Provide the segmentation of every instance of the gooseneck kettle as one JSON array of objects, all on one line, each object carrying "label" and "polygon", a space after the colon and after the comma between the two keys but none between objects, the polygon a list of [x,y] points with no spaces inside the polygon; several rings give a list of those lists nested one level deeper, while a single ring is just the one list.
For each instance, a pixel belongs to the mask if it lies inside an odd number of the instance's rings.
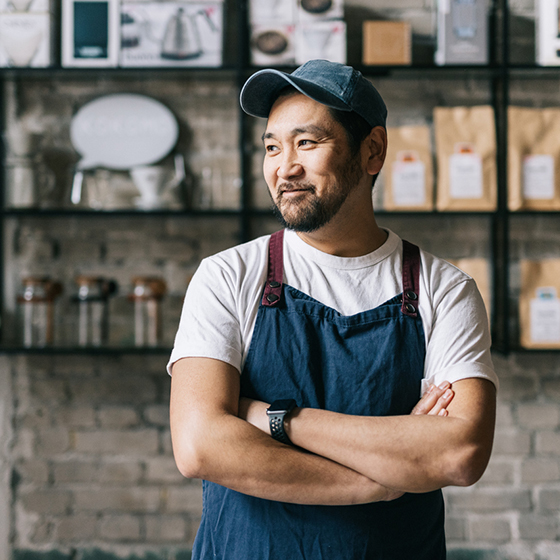
[{"label": "gooseneck kettle", "polygon": [[206,10],[202,9],[192,14],[187,14],[182,6],[168,21],[162,43],[161,57],[166,59],[175,60],[185,60],[199,57],[203,54],[203,50],[198,25],[199,16],[203,16],[206,20],[211,30],[217,32],[218,30]]}]

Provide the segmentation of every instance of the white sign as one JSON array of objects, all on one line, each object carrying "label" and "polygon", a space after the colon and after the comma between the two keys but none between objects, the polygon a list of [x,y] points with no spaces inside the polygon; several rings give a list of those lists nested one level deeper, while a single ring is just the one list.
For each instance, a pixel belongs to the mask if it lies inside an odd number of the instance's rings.
[{"label": "white sign", "polygon": [[537,289],[537,297],[531,300],[530,305],[530,332],[532,341],[536,343],[560,343],[560,301],[557,297],[555,287],[547,287]]},{"label": "white sign", "polygon": [[483,195],[483,184],[482,161],[480,155],[476,153],[455,153],[450,156],[449,164],[450,172],[450,196],[454,199],[480,199]]},{"label": "white sign", "polygon": [[523,158],[523,195],[525,199],[554,199],[554,158],[550,155],[530,155]]},{"label": "white sign", "polygon": [[392,192],[394,204],[398,206],[419,206],[426,204],[425,173],[425,164],[421,161],[395,161],[392,165]]},{"label": "white sign", "polygon": [[178,124],[172,112],[165,106],[152,98],[135,94],[115,94],[99,98],[83,106],[74,117],[71,124],[70,134],[73,145],[82,157],[77,167],[84,169],[90,169],[96,167],[104,167],[117,170],[127,170],[136,166],[152,164],[162,159],[174,148],[178,138]]}]

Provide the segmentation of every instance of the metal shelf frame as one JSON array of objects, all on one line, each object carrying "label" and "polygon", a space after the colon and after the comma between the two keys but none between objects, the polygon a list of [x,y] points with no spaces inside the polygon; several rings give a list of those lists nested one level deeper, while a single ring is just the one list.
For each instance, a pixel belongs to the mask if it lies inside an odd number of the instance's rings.
[{"label": "metal shelf frame", "polygon": [[[510,77],[545,76],[560,80],[560,67],[553,68],[522,64],[511,64],[509,58],[509,18],[508,0],[494,0],[490,16],[491,51],[489,64],[480,66],[438,66],[434,65],[398,66],[356,66],[367,77],[409,77],[428,76],[434,80],[455,75],[464,77],[465,73],[488,81],[491,93],[491,103],[494,108],[497,139],[498,205],[495,212],[377,212],[381,215],[419,219],[436,216],[486,216],[490,222],[489,252],[492,263],[493,305],[491,309],[494,349],[505,355],[513,351],[541,353],[555,350],[523,350],[511,339],[509,270],[510,266],[510,218],[515,215],[557,214],[552,212],[509,212],[507,205],[507,114]],[[252,226],[255,219],[272,217],[271,211],[251,208],[251,197],[253,145],[252,127],[254,121],[239,108],[238,146],[240,159],[241,199],[239,210],[165,210],[149,211],[127,210],[104,211],[73,209],[13,209],[5,207],[4,174],[0,175],[0,294],[4,294],[5,254],[5,225],[7,221],[28,217],[44,219],[74,217],[86,219],[95,218],[180,217],[218,218],[225,217],[240,221],[240,242],[252,239]],[[248,0],[237,0],[235,14],[238,58],[235,64],[218,68],[156,68],[144,69],[132,68],[86,69],[56,67],[36,69],[0,68],[0,82],[13,79],[23,82],[27,80],[61,78],[89,81],[108,76],[124,80],[145,77],[148,70],[151,79],[206,79],[216,76],[234,81],[239,92],[247,77],[259,69],[250,64]],[[105,347],[101,348],[64,347],[32,348],[4,346],[0,345],[0,353],[11,354],[27,353],[38,354],[164,354],[170,352],[170,348]],[[0,129],[4,129],[5,108],[2,89],[0,89]],[[0,297],[0,342],[2,335],[3,297]],[[4,161],[4,147],[0,142],[0,159]],[[296,67],[279,67],[278,69],[289,72]]]}]

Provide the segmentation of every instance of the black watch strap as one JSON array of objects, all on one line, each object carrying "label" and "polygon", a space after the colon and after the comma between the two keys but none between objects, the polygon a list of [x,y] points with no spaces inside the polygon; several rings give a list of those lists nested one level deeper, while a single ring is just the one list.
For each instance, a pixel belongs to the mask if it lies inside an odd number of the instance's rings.
[{"label": "black watch strap", "polygon": [[290,445],[291,443],[284,429],[284,422],[285,416],[293,410],[297,406],[295,399],[283,399],[274,401],[267,410],[267,414],[269,418],[269,424],[272,437],[279,442]]}]

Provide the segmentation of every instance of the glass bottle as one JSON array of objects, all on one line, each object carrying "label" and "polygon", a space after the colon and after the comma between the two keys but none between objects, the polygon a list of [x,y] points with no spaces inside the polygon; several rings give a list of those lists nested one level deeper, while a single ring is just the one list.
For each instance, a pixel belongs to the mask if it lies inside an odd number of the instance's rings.
[{"label": "glass bottle", "polygon": [[62,293],[62,284],[49,278],[35,277],[26,277],[22,279],[23,290],[17,298],[22,317],[22,330],[23,346],[28,347],[43,347],[53,344],[54,338],[54,304],[56,297]]},{"label": "glass bottle", "polygon": [[159,278],[151,277],[135,277],[132,279],[133,289],[128,298],[134,303],[134,334],[135,346],[140,347],[146,346],[153,347],[160,345],[161,331],[160,302],[166,291],[166,285],[165,281]]},{"label": "glass bottle", "polygon": [[78,345],[99,347],[107,343],[108,337],[108,298],[117,291],[117,282],[94,276],[80,275],[75,280],[77,287],[77,292],[73,299],[78,303]]}]

